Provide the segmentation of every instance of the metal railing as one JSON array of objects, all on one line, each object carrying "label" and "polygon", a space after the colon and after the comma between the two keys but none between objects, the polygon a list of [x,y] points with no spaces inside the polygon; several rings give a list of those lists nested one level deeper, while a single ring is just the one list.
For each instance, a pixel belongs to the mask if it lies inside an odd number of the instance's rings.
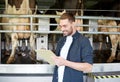
[{"label": "metal railing", "polygon": [[[53,18],[58,18],[61,16],[53,15],[5,15],[1,14],[0,17],[0,18],[4,17],[11,18],[29,18],[30,19],[30,23],[4,23],[0,22],[0,26],[5,25],[30,25],[31,30],[29,31],[24,31],[10,30],[1,30],[0,28],[0,33],[13,32],[21,32],[25,33],[26,32],[41,33],[57,33],[55,34],[59,33],[63,33],[60,31],[49,31],[51,30],[47,31],[33,30],[34,25],[35,26],[39,26],[40,24],[38,22],[34,23],[33,20],[34,18],[39,19],[48,18],[46,19]],[[120,28],[120,26],[113,26],[99,25],[97,24],[97,20],[101,19],[102,20],[111,20],[120,21],[120,17],[109,17],[95,16],[76,16],[76,19],[81,19],[91,21],[91,25],[90,23],[86,24],[78,25],[81,26],[84,28],[86,27],[90,28],[91,27],[92,28],[93,27],[97,29],[100,27],[107,27],[107,28],[111,27],[116,28]],[[91,30],[93,31],[89,30],[87,31],[81,31],[81,33],[86,34],[120,34],[120,32],[102,32]],[[56,26],[56,28],[58,24],[54,23],[55,24],[51,23],[50,22],[49,26],[53,25],[51,26]],[[92,23],[93,21],[94,23]],[[93,24],[95,23],[95,25]]]}]

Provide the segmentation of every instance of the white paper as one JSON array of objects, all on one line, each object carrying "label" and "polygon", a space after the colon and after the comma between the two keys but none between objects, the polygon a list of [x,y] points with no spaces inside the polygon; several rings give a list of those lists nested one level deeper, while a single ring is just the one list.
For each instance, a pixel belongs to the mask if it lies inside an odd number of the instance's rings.
[{"label": "white paper", "polygon": [[41,55],[39,56],[44,59],[46,61],[51,65],[55,65],[55,63],[52,58],[52,56],[56,56],[55,55],[51,50],[39,49],[41,50],[37,50],[35,51],[39,54],[37,55]]}]

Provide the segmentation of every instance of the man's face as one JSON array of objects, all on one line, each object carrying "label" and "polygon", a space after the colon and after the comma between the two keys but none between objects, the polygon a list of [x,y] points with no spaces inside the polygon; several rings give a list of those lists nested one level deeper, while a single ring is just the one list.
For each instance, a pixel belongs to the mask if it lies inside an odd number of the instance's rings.
[{"label": "man's face", "polygon": [[61,20],[60,21],[60,25],[59,23],[60,28],[63,33],[64,36],[67,36],[72,35],[73,31],[73,23],[71,22],[67,19],[63,19]]}]

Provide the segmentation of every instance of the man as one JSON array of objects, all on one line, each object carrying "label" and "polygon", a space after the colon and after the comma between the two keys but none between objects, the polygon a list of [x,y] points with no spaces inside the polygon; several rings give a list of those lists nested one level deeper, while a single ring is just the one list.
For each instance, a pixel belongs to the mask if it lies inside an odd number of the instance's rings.
[{"label": "man", "polygon": [[53,76],[53,82],[83,82],[83,71],[86,72],[91,72],[92,70],[92,65],[93,61],[92,56],[93,50],[89,41],[89,39],[83,36],[76,30],[75,23],[75,18],[72,14],[68,13],[64,13],[60,18],[60,25],[59,23],[60,28],[63,33],[64,36],[60,39],[57,45],[56,52],[55,52],[57,56],[54,56],[53,59],[56,65],[55,68]]}]

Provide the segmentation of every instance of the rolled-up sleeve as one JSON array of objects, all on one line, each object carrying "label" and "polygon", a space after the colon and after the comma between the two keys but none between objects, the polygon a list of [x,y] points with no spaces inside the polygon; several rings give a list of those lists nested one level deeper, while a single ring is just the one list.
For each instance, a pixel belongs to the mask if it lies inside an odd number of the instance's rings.
[{"label": "rolled-up sleeve", "polygon": [[93,49],[88,38],[84,38],[82,41],[82,50],[81,48],[82,52],[81,54],[82,56],[82,62],[86,62],[92,64],[93,62]]}]

